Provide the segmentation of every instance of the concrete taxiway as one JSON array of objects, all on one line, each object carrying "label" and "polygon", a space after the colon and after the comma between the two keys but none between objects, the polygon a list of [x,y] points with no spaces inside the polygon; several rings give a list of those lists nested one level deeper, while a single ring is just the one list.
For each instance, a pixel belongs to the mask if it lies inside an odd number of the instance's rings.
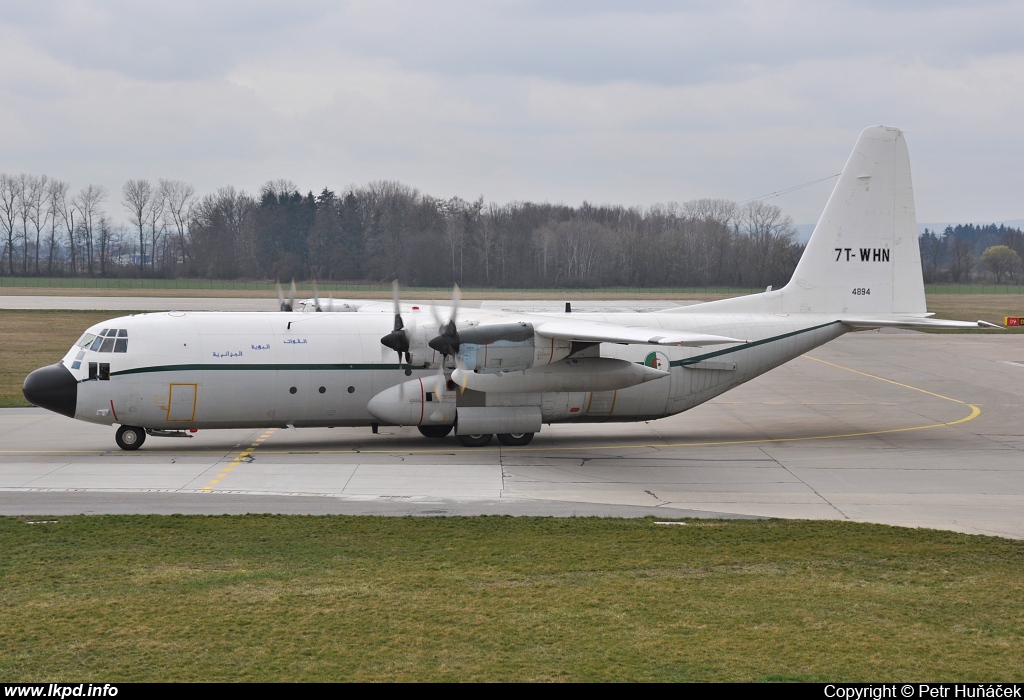
[{"label": "concrete taxiway", "polygon": [[527,448],[462,448],[454,439],[426,440],[412,428],[350,429],[200,431],[193,440],[150,438],[138,452],[122,452],[114,446],[112,429],[81,423],[37,409],[0,409],[0,514],[136,513],[291,513],[635,515],[812,518],[844,519],[1024,538],[1024,344],[1018,335],[927,335],[909,332],[867,332],[844,337],[688,413],[650,423],[547,426]]}]

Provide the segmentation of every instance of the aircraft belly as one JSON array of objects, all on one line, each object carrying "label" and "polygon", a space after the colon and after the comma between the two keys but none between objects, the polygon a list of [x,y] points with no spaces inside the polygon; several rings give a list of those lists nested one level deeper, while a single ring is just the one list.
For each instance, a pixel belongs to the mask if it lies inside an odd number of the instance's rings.
[{"label": "aircraft belly", "polygon": [[677,386],[669,402],[668,415],[688,410],[789,361],[812,349],[839,337],[846,331],[839,324],[831,324],[802,332],[794,331],[775,340],[768,339],[760,345],[738,349],[733,352],[693,365],[673,367],[673,378],[679,377]]}]

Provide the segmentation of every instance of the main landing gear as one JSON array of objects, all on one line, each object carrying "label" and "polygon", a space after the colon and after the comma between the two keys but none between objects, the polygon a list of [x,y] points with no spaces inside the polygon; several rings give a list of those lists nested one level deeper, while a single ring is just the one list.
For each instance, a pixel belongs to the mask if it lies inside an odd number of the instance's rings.
[{"label": "main landing gear", "polygon": [[516,434],[498,434],[497,437],[499,442],[503,445],[512,447],[519,446],[524,446],[530,443],[534,436],[534,433],[518,433]]},{"label": "main landing gear", "polygon": [[[498,434],[497,437],[499,442],[503,445],[511,447],[518,446],[526,446],[533,438],[535,433],[520,433],[516,434]],[[488,445],[494,436],[490,434],[482,434],[480,435],[457,435],[458,439],[463,446],[468,447],[482,447]]]},{"label": "main landing gear", "polygon": [[418,426],[419,432],[424,436],[430,438],[443,438],[450,434],[454,427],[453,425],[443,425],[441,426]]},{"label": "main landing gear", "polygon": [[115,440],[119,448],[130,451],[139,449],[144,444],[146,437],[146,431],[142,428],[125,425],[121,425],[117,430],[115,436]]},{"label": "main landing gear", "polygon": [[[498,434],[497,438],[502,445],[512,447],[524,446],[530,443],[535,433],[516,433],[514,434]],[[456,436],[460,443],[466,447],[483,447],[489,444],[494,436],[490,434],[464,435]],[[444,438],[452,432],[454,426],[418,426],[419,432],[424,436],[430,438]]]}]

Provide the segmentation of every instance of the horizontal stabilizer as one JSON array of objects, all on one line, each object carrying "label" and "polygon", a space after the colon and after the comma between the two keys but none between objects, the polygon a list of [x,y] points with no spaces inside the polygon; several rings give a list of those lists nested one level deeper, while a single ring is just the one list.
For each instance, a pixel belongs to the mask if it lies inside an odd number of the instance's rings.
[{"label": "horizontal stabilizer", "polygon": [[935,329],[961,330],[983,328],[991,328],[1004,329],[1001,326],[980,320],[973,322],[925,318],[901,319],[873,319],[855,318],[853,319],[841,319],[840,323],[856,329],[867,329],[887,327],[901,328],[914,330]]},{"label": "horizontal stabilizer", "polygon": [[536,333],[543,337],[582,342],[604,342],[622,344],[641,344],[692,347],[701,347],[708,345],[743,343],[747,341],[724,336],[667,330],[668,329],[623,325],[600,322],[592,322],[560,319],[541,323],[536,326]]}]

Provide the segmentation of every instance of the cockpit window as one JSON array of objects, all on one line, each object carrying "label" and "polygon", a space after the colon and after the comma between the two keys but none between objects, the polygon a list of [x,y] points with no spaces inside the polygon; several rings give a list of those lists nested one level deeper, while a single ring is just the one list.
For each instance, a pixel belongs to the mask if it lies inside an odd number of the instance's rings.
[{"label": "cockpit window", "polygon": [[101,329],[99,336],[87,333],[79,341],[76,346],[81,347],[96,352],[106,352],[127,353],[128,336],[127,329]]},{"label": "cockpit window", "polygon": [[85,333],[82,337],[76,344],[77,347],[85,348],[89,348],[95,339],[97,337],[93,334],[89,333]]}]

